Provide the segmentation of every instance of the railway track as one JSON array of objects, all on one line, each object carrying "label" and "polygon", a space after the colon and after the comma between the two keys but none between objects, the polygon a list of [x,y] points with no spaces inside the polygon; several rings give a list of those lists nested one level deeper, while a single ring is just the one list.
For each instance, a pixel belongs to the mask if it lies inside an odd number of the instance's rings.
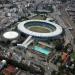
[{"label": "railway track", "polygon": [[62,9],[59,9],[59,10],[61,13],[62,14],[61,17],[63,20],[65,24],[70,31],[73,37],[75,38],[75,26],[73,22],[71,20],[67,12],[66,10],[65,12],[65,7],[64,5]]}]

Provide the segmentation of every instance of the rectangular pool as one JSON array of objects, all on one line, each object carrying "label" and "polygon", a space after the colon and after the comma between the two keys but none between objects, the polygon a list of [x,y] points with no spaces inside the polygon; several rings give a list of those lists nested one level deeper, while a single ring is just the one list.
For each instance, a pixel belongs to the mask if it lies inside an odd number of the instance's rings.
[{"label": "rectangular pool", "polygon": [[43,48],[38,46],[34,46],[32,49],[42,53],[46,55],[47,55],[51,52],[47,49],[45,49]]}]

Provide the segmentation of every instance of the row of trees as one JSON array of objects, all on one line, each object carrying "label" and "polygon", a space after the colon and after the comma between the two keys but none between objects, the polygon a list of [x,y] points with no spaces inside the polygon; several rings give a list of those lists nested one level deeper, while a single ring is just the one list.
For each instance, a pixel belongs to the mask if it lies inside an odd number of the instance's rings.
[{"label": "row of trees", "polygon": [[68,1],[69,0],[59,0],[63,3],[64,3]]}]

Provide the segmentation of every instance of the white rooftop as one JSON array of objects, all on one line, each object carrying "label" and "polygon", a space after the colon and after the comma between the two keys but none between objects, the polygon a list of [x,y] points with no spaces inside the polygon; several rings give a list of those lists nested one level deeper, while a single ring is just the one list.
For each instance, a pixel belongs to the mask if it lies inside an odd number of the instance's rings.
[{"label": "white rooftop", "polygon": [[3,35],[4,38],[9,39],[13,39],[17,38],[19,34],[17,32],[13,31],[8,31],[10,32],[5,32]]}]

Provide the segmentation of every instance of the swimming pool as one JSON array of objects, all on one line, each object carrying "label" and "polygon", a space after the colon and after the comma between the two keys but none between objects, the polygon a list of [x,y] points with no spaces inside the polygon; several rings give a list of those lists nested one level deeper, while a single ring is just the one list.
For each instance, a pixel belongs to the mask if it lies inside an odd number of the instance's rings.
[{"label": "swimming pool", "polygon": [[46,55],[47,55],[51,52],[47,49],[45,49],[38,46],[34,46],[32,49],[42,53]]}]

